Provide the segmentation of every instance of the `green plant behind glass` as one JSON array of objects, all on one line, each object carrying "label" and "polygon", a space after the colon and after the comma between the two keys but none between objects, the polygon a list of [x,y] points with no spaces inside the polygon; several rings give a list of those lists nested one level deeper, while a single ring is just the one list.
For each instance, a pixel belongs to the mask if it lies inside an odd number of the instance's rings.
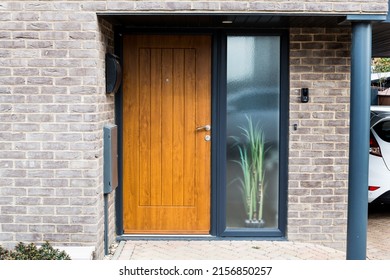
[{"label": "green plant behind glass", "polygon": [[263,216],[264,190],[265,186],[264,181],[265,170],[264,165],[264,157],[265,153],[264,144],[264,133],[258,122],[254,125],[251,117],[246,116],[247,122],[247,127],[240,127],[240,128],[245,139],[244,144],[238,145],[240,160],[236,162],[240,165],[243,175],[243,177],[239,179],[242,187],[242,191],[244,199],[245,210],[247,214],[247,218],[250,220],[261,220]]}]

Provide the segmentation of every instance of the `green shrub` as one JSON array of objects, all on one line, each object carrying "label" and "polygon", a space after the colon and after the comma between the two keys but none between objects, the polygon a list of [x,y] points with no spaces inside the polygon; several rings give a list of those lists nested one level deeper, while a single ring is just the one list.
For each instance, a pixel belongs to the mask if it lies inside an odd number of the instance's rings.
[{"label": "green shrub", "polygon": [[26,244],[20,242],[15,246],[14,250],[10,250],[4,249],[0,244],[0,260],[71,260],[70,256],[64,251],[62,251],[55,249],[47,242],[38,248],[34,243]]}]

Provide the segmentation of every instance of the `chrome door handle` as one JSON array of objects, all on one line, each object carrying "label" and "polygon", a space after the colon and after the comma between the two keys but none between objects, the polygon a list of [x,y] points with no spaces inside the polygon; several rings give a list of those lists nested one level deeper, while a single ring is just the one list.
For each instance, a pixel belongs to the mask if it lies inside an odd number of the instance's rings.
[{"label": "chrome door handle", "polygon": [[211,130],[211,126],[209,125],[206,125],[198,127],[197,126],[196,131],[198,131],[202,130],[209,131]]}]

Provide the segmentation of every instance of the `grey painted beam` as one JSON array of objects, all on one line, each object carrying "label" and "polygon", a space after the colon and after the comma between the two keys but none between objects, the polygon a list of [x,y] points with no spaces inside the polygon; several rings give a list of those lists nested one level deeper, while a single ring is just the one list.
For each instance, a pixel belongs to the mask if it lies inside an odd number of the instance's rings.
[{"label": "grey painted beam", "polygon": [[350,132],[349,169],[348,208],[347,243],[347,260],[362,260],[366,259],[367,234],[368,188],[369,141],[370,97],[370,83],[371,43],[372,31],[370,22],[352,22],[352,38],[351,61],[351,87]]},{"label": "grey painted beam", "polygon": [[346,16],[346,21],[355,21],[359,22],[366,21],[379,22],[384,21],[388,18],[388,14],[352,14]]}]

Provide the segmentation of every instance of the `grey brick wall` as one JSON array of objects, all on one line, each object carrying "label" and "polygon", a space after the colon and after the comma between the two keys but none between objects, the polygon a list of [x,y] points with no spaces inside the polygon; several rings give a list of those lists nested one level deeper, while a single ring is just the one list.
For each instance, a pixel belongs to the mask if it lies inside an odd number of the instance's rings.
[{"label": "grey brick wall", "polygon": [[346,1],[338,0],[319,1],[305,0],[295,0],[297,1],[283,0],[276,1],[272,0],[265,0],[245,1],[241,0],[221,1],[179,1],[164,0],[156,1],[121,1],[110,0],[106,1],[97,1],[84,7],[90,7],[95,6],[96,10],[103,11],[107,10],[114,11],[129,11],[129,10],[149,12],[150,11],[177,11],[181,12],[186,11],[207,11],[240,12],[290,13],[329,13],[327,14],[338,13],[386,13],[388,2],[387,0],[371,0],[367,1],[355,0]]},{"label": "grey brick wall", "polygon": [[[106,52],[114,53],[114,37],[113,26],[105,20],[100,19],[99,22],[100,37],[99,42],[100,62],[99,69],[105,69],[105,56]],[[99,99],[100,103],[98,107],[100,125],[102,128],[105,123],[115,123],[114,116],[115,107],[114,102],[114,96],[107,96],[103,94]],[[107,206],[109,215],[108,218],[108,243],[112,244],[116,236],[115,233],[115,206],[114,202],[115,192],[108,194],[108,204]],[[103,240],[104,234],[104,207],[101,195],[98,204],[99,217],[100,219],[98,225],[98,248],[96,252],[103,252],[104,248],[104,244]],[[97,176],[99,176],[99,186],[103,187],[103,162],[101,157],[99,161],[99,170]],[[105,71],[102,71],[99,79],[100,83],[99,84],[103,93],[105,93]],[[99,135],[93,135],[94,139],[99,139],[100,154],[102,154],[103,141],[102,140],[102,131],[101,129]],[[92,232],[92,227],[88,232]]]},{"label": "grey brick wall", "polygon": [[[103,252],[103,187],[102,128],[105,123],[114,122],[114,97],[105,95],[104,52],[113,50],[113,32],[110,23],[98,19],[97,13],[147,13],[151,12],[188,13],[210,12],[237,13],[316,13],[337,14],[386,13],[388,1],[382,0],[274,1],[91,1],[12,1],[2,0],[0,4],[0,244],[12,246],[19,241],[38,241],[49,240],[59,245],[97,245],[96,257],[101,259]],[[291,35],[291,124],[298,123],[298,129],[290,134],[289,239],[343,245],[345,235],[332,232],[338,230],[345,231],[345,224],[348,108],[349,34],[346,30],[313,29],[309,30],[293,29]],[[311,103],[299,104],[296,90],[305,86],[311,89]],[[110,242],[114,237],[114,194],[109,195]]]},{"label": "grey brick wall", "polygon": [[[105,53],[113,49],[112,26],[106,22],[98,21],[95,11],[86,11],[78,1],[2,1],[0,5],[0,113],[1,124],[0,139],[0,243],[10,247],[20,241],[38,241],[49,240],[59,245],[90,245],[97,246],[97,257],[101,259],[103,251],[103,189],[102,128],[105,123],[114,122],[114,97],[105,95]],[[114,215],[112,193],[110,197],[111,242],[115,236],[112,223]]]},{"label": "grey brick wall", "polygon": [[[289,177],[288,236],[290,240],[318,242],[341,250],[345,250],[347,203],[349,113],[350,33],[349,29],[338,29],[315,28],[305,29],[295,28],[290,30],[290,136]],[[310,103],[300,103],[300,88],[310,88]],[[298,130],[293,129],[295,123]]]}]

